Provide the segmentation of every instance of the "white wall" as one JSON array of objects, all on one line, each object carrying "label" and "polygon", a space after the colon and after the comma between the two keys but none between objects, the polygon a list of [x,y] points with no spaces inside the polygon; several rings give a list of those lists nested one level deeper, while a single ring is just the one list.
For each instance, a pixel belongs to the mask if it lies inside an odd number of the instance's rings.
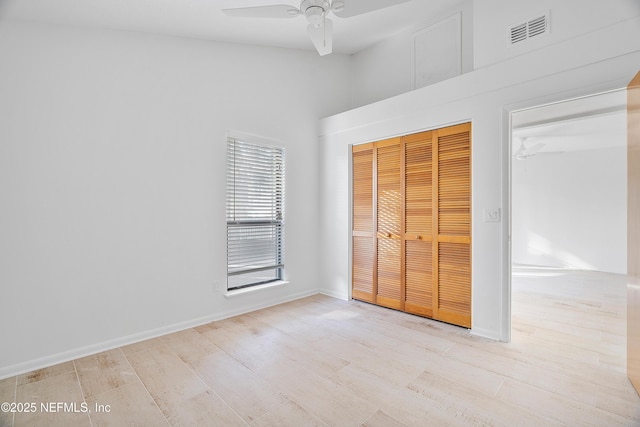
[{"label": "white wall", "polygon": [[[457,13],[461,13],[462,41],[462,73],[465,73],[584,35],[599,29],[603,29],[640,14],[640,0],[612,0],[605,2],[598,0],[469,0],[464,3],[427,20],[419,26],[407,30],[391,38],[353,55],[353,106],[358,107],[386,99],[413,90],[412,76],[413,58],[412,34]],[[551,34],[534,38],[511,47],[508,42],[508,30],[514,25],[539,16],[550,11]],[[605,48],[598,40],[593,40],[593,48],[597,50]],[[529,62],[526,66],[534,68],[539,65]]]},{"label": "white wall", "polygon": [[[349,57],[336,54],[320,58],[313,52],[252,47],[113,31],[84,30],[43,25],[0,22],[0,342],[0,378],[166,332],[317,292],[320,288],[318,259],[319,183],[317,128],[319,118],[349,108]],[[287,150],[286,275],[291,284],[227,299],[223,294],[226,278],[225,201],[225,134],[228,128],[280,140]]]},{"label": "white wall", "polygon": [[[349,295],[350,272],[349,265],[350,219],[349,200],[349,157],[350,145],[471,120],[473,124],[472,159],[472,260],[472,330],[475,334],[508,341],[510,334],[510,293],[508,272],[509,260],[509,223],[482,223],[482,209],[500,207],[505,218],[509,218],[509,130],[508,111],[624,86],[637,71],[640,60],[640,19],[637,15],[621,23],[555,44],[549,47],[430,86],[322,120],[322,169],[321,204],[323,263],[322,280],[331,292]],[[590,12],[596,15],[609,5],[604,3]],[[484,2],[475,2],[474,13],[484,6]],[[510,23],[495,20],[491,25],[500,26]],[[487,30],[474,24],[476,34]]]},{"label": "white wall", "polygon": [[[601,29],[614,25],[629,18],[640,14],[640,2],[636,0],[573,0],[476,0],[474,4],[474,64],[476,69],[512,58]],[[550,34],[529,39],[512,46],[509,42],[509,31],[511,27],[542,15],[548,11],[550,12]],[[605,47],[598,40],[594,40],[593,49],[601,49]]]},{"label": "white wall", "polygon": [[[319,58],[315,53],[243,46],[121,32],[83,30],[31,24],[0,23],[0,340],[5,344],[0,354],[0,378],[140,339],[320,291],[346,298],[349,291],[349,145],[462,121],[473,120],[473,332],[504,339],[507,289],[504,284],[507,224],[485,224],[477,214],[485,207],[501,207],[507,216],[505,151],[508,135],[504,111],[624,85],[639,65],[640,21],[628,12],[621,23],[563,40],[547,48],[372,105],[327,118],[318,124],[317,119],[349,109],[351,58],[335,54]],[[287,149],[287,274],[290,285],[227,299],[222,294],[225,277],[224,197],[225,175],[225,133],[228,128],[282,140]],[[389,77],[390,91],[376,89],[381,79],[363,77],[368,84],[358,90],[386,97],[405,90],[400,81],[410,75],[401,69]],[[609,13],[610,2],[591,6],[588,19]],[[484,0],[473,4],[474,12],[488,13]],[[332,75],[309,86],[309,77]],[[483,24],[475,34],[480,38],[489,29]],[[324,134],[320,148],[314,135]]]},{"label": "white wall", "polygon": [[445,11],[434,17],[427,17],[423,23],[417,26],[353,55],[353,106],[362,106],[413,90],[412,74],[413,64],[413,42],[412,35],[416,32],[435,24],[455,14],[461,13],[461,57],[462,73],[473,71],[473,5],[472,0],[468,0],[459,6]]},{"label": "white wall", "polygon": [[564,153],[541,153],[513,163],[512,172],[513,191],[512,196],[512,259],[514,263],[559,267],[566,267],[615,273],[626,274],[626,206],[627,190],[626,146],[584,151],[572,151]]}]

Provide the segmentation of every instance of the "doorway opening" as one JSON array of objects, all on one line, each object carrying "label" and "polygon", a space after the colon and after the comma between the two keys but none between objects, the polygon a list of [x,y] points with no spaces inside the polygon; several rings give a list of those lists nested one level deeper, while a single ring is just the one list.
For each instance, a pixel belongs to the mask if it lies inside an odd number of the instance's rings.
[{"label": "doorway opening", "polygon": [[626,168],[626,94],[623,89],[513,112],[511,118],[511,338],[513,343],[526,343],[553,349],[558,357],[607,367],[621,373],[626,372],[626,271],[627,267],[626,220],[627,173]]}]

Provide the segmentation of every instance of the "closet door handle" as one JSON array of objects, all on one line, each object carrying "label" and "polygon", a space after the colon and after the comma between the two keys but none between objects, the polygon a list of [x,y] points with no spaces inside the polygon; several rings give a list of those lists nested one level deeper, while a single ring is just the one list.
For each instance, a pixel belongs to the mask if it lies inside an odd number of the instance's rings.
[{"label": "closet door handle", "polygon": [[420,241],[421,237],[420,235],[416,235],[415,237],[418,241],[419,239]]}]

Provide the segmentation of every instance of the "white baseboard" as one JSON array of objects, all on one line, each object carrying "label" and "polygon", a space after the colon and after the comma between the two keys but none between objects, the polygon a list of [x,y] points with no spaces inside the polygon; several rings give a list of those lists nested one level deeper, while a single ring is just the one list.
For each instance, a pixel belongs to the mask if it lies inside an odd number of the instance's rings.
[{"label": "white baseboard", "polygon": [[246,306],[241,309],[233,310],[197,318],[117,338],[62,352],[4,367],[0,367],[0,380],[73,360],[116,348],[154,338],[205,324],[265,308],[295,300],[320,293],[326,293],[321,289],[315,289],[290,295],[284,298],[271,298],[254,305]]},{"label": "white baseboard", "polygon": [[[165,335],[198,326],[269,307],[317,294],[321,294],[343,300],[349,300],[348,293],[318,288],[290,295],[285,298],[272,298],[250,306],[197,318],[126,336],[82,347],[0,368],[0,380],[87,356],[116,348]],[[473,335],[497,341],[501,340],[499,332],[480,328],[474,328],[469,332]]]},{"label": "white baseboard", "polygon": [[318,293],[331,297],[347,301],[349,300],[349,296],[347,292],[340,292],[332,290],[322,289],[320,289],[319,291],[318,289]]},{"label": "white baseboard", "polygon": [[501,336],[499,331],[497,331],[486,329],[481,328],[473,327],[470,332],[470,334],[476,336],[496,341],[501,341]]},{"label": "white baseboard", "polygon": [[215,320],[214,316],[209,316],[204,318],[195,319],[137,333],[89,345],[35,359],[4,367],[0,367],[0,379],[14,376],[66,362],[98,353],[171,333],[208,323]]}]

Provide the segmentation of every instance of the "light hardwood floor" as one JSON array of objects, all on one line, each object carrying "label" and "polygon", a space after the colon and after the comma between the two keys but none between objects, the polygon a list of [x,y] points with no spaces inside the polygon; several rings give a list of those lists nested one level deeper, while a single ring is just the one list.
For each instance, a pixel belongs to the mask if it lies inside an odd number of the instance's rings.
[{"label": "light hardwood floor", "polygon": [[[355,301],[348,302],[318,295],[87,357],[0,381],[0,402],[32,403],[49,402],[76,403],[80,412],[84,403],[91,413],[43,412],[9,414],[0,412],[0,426],[73,425],[114,426],[130,425],[277,426],[426,426],[640,426],[640,400],[625,376],[625,276],[607,274],[521,268],[514,270],[513,297],[513,342],[506,344],[471,336],[465,329]],[[96,403],[104,409],[110,411],[96,412]]]}]

